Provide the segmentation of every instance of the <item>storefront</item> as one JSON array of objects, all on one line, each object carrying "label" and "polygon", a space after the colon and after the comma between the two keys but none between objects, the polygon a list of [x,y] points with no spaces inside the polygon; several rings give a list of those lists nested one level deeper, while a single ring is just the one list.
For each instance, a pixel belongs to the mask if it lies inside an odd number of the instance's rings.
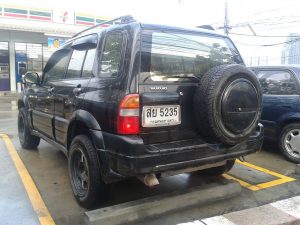
[{"label": "storefront", "polygon": [[[18,31],[0,30],[0,91],[4,91],[15,90],[20,91],[21,83],[21,77],[28,71],[33,71],[39,73],[41,73],[43,69],[49,58],[53,52],[58,46],[55,48],[48,45],[48,39],[54,38],[46,35],[42,33],[28,32],[24,31]],[[56,39],[63,43],[66,39],[60,37]]]},{"label": "storefront", "polygon": [[8,42],[0,42],[0,91],[5,91],[10,90],[10,84],[9,67],[9,55],[8,46]]},{"label": "storefront", "polygon": [[21,81],[22,75],[24,75],[27,71],[31,71],[39,73],[41,73],[49,58],[53,52],[55,48],[51,48],[46,44],[40,43],[42,44],[36,43],[29,43],[15,42],[15,61],[16,81],[16,85],[17,91],[20,86],[19,84]]},{"label": "storefront", "polygon": [[[57,11],[50,9],[35,9],[23,7],[0,6],[0,91],[20,91],[22,75],[29,71],[33,71],[41,73],[44,67],[52,53],[69,38],[78,32],[90,26],[98,24],[109,19],[104,17],[89,15],[66,10]],[[103,24],[104,27],[110,24]]]}]

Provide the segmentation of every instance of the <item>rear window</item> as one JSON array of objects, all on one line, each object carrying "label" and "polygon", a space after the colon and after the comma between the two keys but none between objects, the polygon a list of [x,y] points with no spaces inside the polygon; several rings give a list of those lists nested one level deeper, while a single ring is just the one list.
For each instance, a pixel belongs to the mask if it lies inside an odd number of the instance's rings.
[{"label": "rear window", "polygon": [[230,64],[234,63],[239,64],[243,63],[241,58],[232,44],[228,39],[223,37],[203,35],[187,33],[165,32],[151,31],[144,30],[142,33],[141,60],[141,82],[156,82],[165,81],[172,82],[196,80],[213,67],[223,64]]}]

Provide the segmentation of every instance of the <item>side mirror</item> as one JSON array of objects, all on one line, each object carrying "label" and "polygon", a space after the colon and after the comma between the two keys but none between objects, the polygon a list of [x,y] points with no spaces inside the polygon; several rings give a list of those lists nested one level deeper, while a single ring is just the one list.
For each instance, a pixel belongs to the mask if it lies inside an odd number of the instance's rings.
[{"label": "side mirror", "polygon": [[34,85],[39,85],[40,83],[40,78],[38,74],[39,73],[33,72],[27,72],[26,74],[22,76],[22,83],[26,86],[30,85],[29,86],[36,84]]}]

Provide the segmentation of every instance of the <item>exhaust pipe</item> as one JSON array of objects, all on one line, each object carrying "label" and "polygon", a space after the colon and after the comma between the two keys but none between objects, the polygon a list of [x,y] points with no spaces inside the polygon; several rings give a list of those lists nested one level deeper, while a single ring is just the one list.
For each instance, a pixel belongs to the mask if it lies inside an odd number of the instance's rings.
[{"label": "exhaust pipe", "polygon": [[147,174],[143,176],[138,176],[137,178],[141,181],[147,186],[149,187],[153,187],[159,184],[159,182],[155,174]]}]

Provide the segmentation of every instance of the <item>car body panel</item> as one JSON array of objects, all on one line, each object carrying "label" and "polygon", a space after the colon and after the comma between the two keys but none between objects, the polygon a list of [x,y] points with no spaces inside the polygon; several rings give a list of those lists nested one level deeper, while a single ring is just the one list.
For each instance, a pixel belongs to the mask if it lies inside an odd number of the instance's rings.
[{"label": "car body panel", "polygon": [[256,74],[260,71],[280,71],[287,72],[291,74],[296,84],[297,88],[297,94],[291,95],[283,95],[263,94],[263,111],[261,119],[265,129],[265,138],[275,140],[277,141],[279,135],[283,126],[291,122],[300,121],[300,116],[299,105],[300,101],[299,82],[299,77],[300,67],[295,66],[291,65],[292,66],[286,65],[280,66],[262,66],[252,67]]}]

